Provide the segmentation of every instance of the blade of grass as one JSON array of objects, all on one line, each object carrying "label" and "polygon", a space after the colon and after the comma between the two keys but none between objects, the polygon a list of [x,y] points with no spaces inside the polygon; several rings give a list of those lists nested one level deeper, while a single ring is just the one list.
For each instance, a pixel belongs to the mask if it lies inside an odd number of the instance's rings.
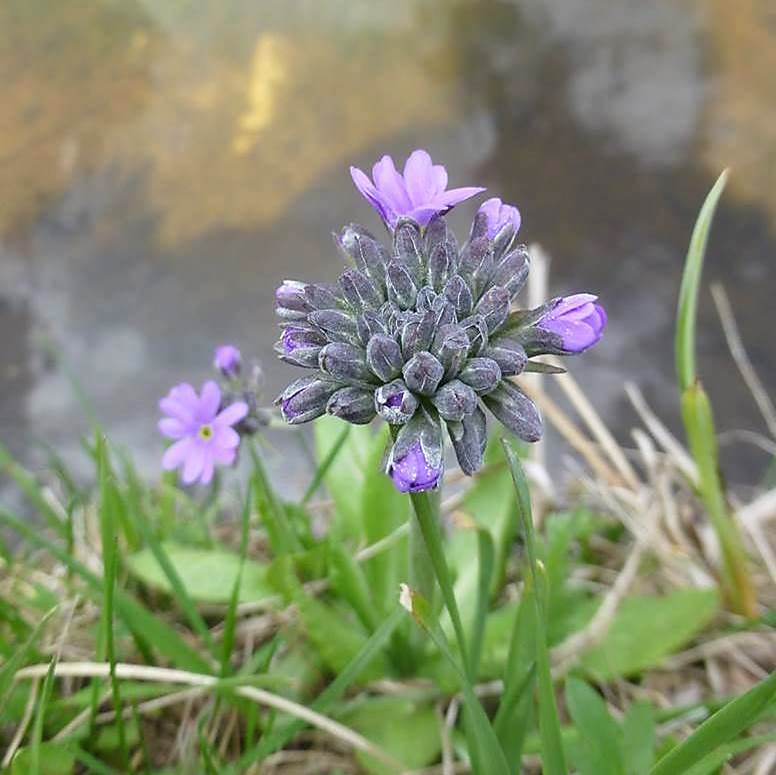
[{"label": "blade of grass", "polygon": [[253,486],[249,481],[241,516],[240,556],[238,569],[232,590],[228,607],[224,621],[224,626],[220,664],[220,677],[226,677],[230,670],[230,662],[235,640],[235,634],[239,596],[248,548],[250,520],[250,508],[253,501]]},{"label": "blade of grass", "polygon": [[495,565],[495,551],[493,539],[490,533],[487,529],[478,526],[476,530],[478,542],[478,565],[477,594],[474,617],[472,621],[469,653],[470,659],[469,674],[474,677],[478,677],[486,621],[490,599],[490,587]]},{"label": "blade of grass", "polygon": [[318,489],[322,482],[346,441],[350,433],[352,426],[346,422],[345,426],[324,459],[317,468],[313,479],[305,492],[301,502],[302,505],[306,505],[312,496]]},{"label": "blade of grass", "polygon": [[472,760],[472,769],[475,775],[510,775],[510,771],[498,740],[487,716],[474,692],[471,681],[451,651],[446,638],[438,622],[434,620],[427,601],[415,591],[406,588],[409,592],[409,600],[403,599],[402,603],[409,611],[419,626],[427,633],[441,653],[453,668],[459,680],[462,692],[466,719],[467,737],[473,738],[474,747],[470,744],[469,754]]},{"label": "blade of grass", "polygon": [[652,769],[649,775],[681,775],[694,765],[734,738],[756,721],[763,710],[776,699],[776,671],[747,692],[727,704],[703,723],[686,739],[662,757]]},{"label": "blade of grass", "polygon": [[546,577],[536,555],[533,520],[527,481],[517,454],[507,439],[501,439],[515,487],[518,503],[518,509],[529,569],[529,579],[533,591],[536,658],[539,699],[539,724],[542,743],[542,760],[545,775],[567,775],[560,728],[551,672],[547,640],[546,615]]},{"label": "blade of grass", "polygon": [[[130,629],[138,634],[146,641],[153,643],[155,648],[178,666],[193,672],[206,673],[210,672],[210,664],[194,649],[186,643],[176,631],[154,615],[127,592],[116,590],[115,599],[115,609]],[[0,521],[28,540],[32,544],[49,552],[84,581],[89,595],[99,602],[102,598],[102,580],[84,565],[70,556],[67,552],[44,536],[26,520],[20,519],[0,507]]]},{"label": "blade of grass", "polygon": [[721,174],[705,199],[694,227],[685,261],[679,296],[675,342],[676,367],[680,391],[683,392],[696,380],[695,341],[698,295],[701,276],[708,237],[715,211],[727,181],[728,169]]},{"label": "blade of grass", "polygon": [[41,755],[40,751],[43,734],[43,728],[46,710],[53,690],[55,670],[58,658],[54,657],[51,661],[45,677],[38,703],[31,733],[30,750],[30,775],[41,775]]}]

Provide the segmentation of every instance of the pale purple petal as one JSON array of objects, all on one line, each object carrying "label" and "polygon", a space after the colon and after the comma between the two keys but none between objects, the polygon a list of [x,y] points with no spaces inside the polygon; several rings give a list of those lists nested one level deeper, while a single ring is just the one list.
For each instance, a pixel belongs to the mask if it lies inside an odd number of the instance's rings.
[{"label": "pale purple petal", "polygon": [[396,213],[400,214],[408,209],[412,204],[407,193],[405,182],[395,167],[392,157],[385,155],[373,167],[373,177],[374,183],[383,201]]},{"label": "pale purple petal", "polygon": [[203,385],[200,402],[198,416],[199,421],[203,423],[209,423],[214,419],[218,411],[221,399],[221,391],[217,383],[213,381],[208,381]]},{"label": "pale purple petal", "polygon": [[204,486],[210,483],[212,479],[214,471],[214,461],[211,453],[206,455],[204,460],[200,477],[200,481]]},{"label": "pale purple petal", "polygon": [[451,189],[438,194],[432,202],[448,209],[486,190],[485,188],[479,187],[461,187],[463,188]]},{"label": "pale purple petal", "polygon": [[385,205],[376,188],[363,171],[351,165],[350,170],[351,176],[354,183],[361,194],[380,215],[385,222],[389,222],[391,214]]},{"label": "pale purple petal", "polygon": [[185,424],[191,424],[194,420],[194,413],[193,409],[185,405],[179,401],[168,396],[160,400],[159,405],[160,410],[165,414],[176,419]]},{"label": "pale purple petal", "polygon": [[187,457],[193,443],[191,438],[184,438],[171,445],[166,451],[162,459],[162,466],[164,470],[172,470],[180,466]]},{"label": "pale purple petal", "polygon": [[237,448],[212,447],[212,457],[214,462],[219,465],[225,466],[229,466],[233,464],[236,458]]},{"label": "pale purple petal", "polygon": [[216,428],[214,437],[211,442],[214,447],[224,449],[233,449],[239,446],[240,438],[239,434],[233,428],[226,426]]},{"label": "pale purple petal", "polygon": [[231,426],[243,419],[248,414],[249,408],[245,402],[237,401],[224,409],[215,417],[213,424],[219,426]]},{"label": "pale purple petal", "polygon": [[158,424],[158,427],[161,433],[171,439],[180,439],[189,434],[189,425],[176,418],[171,417],[167,417],[160,420]]},{"label": "pale purple petal", "polygon": [[205,461],[206,449],[205,445],[197,441],[192,441],[190,449],[186,456],[183,468],[182,479],[185,484],[191,484],[201,475]]},{"label": "pale purple petal", "polygon": [[411,153],[406,162],[403,170],[404,182],[411,204],[415,207],[431,201],[437,192],[431,157],[425,150],[416,150]]}]

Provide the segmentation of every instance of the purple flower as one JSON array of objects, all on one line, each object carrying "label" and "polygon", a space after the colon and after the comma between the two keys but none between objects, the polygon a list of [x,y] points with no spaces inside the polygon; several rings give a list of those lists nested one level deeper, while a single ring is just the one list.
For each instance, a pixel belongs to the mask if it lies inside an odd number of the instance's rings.
[{"label": "purple flower", "polygon": [[518,233],[521,223],[521,217],[518,209],[514,206],[503,203],[501,199],[493,197],[487,200],[481,205],[478,212],[484,214],[487,220],[487,229],[486,233],[488,238],[493,239],[506,225],[511,225],[514,230],[514,234]]},{"label": "purple flower", "polygon": [[372,169],[373,181],[359,169],[351,166],[350,171],[354,183],[361,194],[379,214],[389,228],[394,228],[400,216],[411,218],[421,226],[425,226],[438,214],[445,213],[458,204],[485,190],[476,186],[447,190],[448,175],[444,166],[433,164],[430,155],[424,150],[414,150],[406,161],[402,175],[396,170],[393,159],[386,154]]},{"label": "purple flower", "polygon": [[322,337],[307,329],[295,326],[289,326],[283,330],[281,337],[282,349],[285,354],[291,354],[297,349],[313,347],[317,345],[320,349]]},{"label": "purple flower", "polygon": [[284,280],[280,286],[275,290],[276,308],[276,313],[283,318],[292,319],[303,319],[311,309],[305,294],[307,284],[302,282],[291,280]]},{"label": "purple flower", "polygon": [[443,468],[441,464],[437,467],[430,466],[423,452],[421,442],[417,441],[401,459],[392,461],[387,470],[399,492],[420,492],[438,487],[443,474]]},{"label": "purple flower", "polygon": [[226,377],[232,379],[238,376],[240,370],[242,357],[239,349],[231,345],[223,345],[216,348],[214,359],[214,367],[220,371]]},{"label": "purple flower", "polygon": [[583,293],[560,298],[555,305],[538,323],[538,327],[556,335],[562,340],[562,347],[569,354],[579,353],[596,344],[600,339],[607,320],[606,312],[600,304],[595,303],[598,297],[591,294]]},{"label": "purple flower", "polygon": [[248,414],[248,405],[238,400],[220,411],[221,391],[216,382],[208,381],[203,385],[200,396],[189,383],[177,384],[159,404],[160,408],[166,416],[161,419],[158,426],[161,433],[176,441],[166,451],[162,460],[162,466],[165,470],[182,469],[182,481],[187,485],[199,480],[203,484],[208,484],[212,478],[215,465],[231,465],[235,460],[240,438],[233,426]]}]

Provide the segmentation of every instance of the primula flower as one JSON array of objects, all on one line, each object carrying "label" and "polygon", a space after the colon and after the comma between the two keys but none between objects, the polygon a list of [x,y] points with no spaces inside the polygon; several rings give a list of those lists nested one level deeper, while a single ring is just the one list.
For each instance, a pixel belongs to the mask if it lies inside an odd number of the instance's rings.
[{"label": "primula flower", "polygon": [[240,441],[239,435],[233,427],[249,413],[247,404],[239,400],[225,407],[221,406],[222,399],[221,390],[215,382],[209,381],[203,385],[200,395],[189,383],[182,383],[172,388],[169,393],[159,404],[161,410],[166,416],[161,419],[158,426],[161,433],[174,441],[163,456],[162,467],[166,470],[181,469],[181,478],[185,485],[196,481],[207,484],[212,480],[215,465],[227,466],[234,463]]},{"label": "primula flower", "polygon": [[214,359],[214,367],[222,373],[225,378],[233,379],[239,375],[242,359],[240,350],[232,345],[223,345],[216,348]]},{"label": "primula flower", "polygon": [[[443,432],[446,428],[461,470],[470,476],[482,466],[487,439],[486,409],[522,440],[532,442],[541,438],[542,421],[534,404],[511,379],[527,369],[533,356],[548,353],[569,354],[591,346],[599,338],[606,318],[602,308],[587,294],[558,299],[533,310],[511,309],[528,276],[529,258],[527,248],[514,240],[520,223],[517,209],[496,199],[486,202],[474,218],[468,241],[460,249],[442,214],[453,204],[480,190],[473,188],[444,193],[447,177],[442,167],[434,167],[426,153],[418,151],[411,156],[401,177],[388,156],[374,167],[375,185],[357,170],[352,170],[354,181],[393,231],[389,250],[362,226],[349,225],[334,240],[351,264],[335,286],[286,280],[276,293],[282,335],[276,346],[281,359],[309,369],[308,374],[289,385],[276,400],[283,418],[292,425],[307,422],[327,413],[355,424],[369,423],[377,414],[392,426],[395,440],[387,458],[386,471],[401,492],[420,492],[438,487],[443,475]],[[444,206],[440,198],[452,196]]]},{"label": "primula flower", "polygon": [[559,342],[559,354],[574,354],[579,353],[595,345],[600,339],[607,321],[607,316],[603,307],[596,303],[598,297],[588,293],[580,293],[554,300],[553,305],[538,323],[538,327],[558,338]]},{"label": "primula flower", "polygon": [[350,172],[354,183],[361,194],[378,213],[389,228],[394,229],[400,217],[412,218],[419,226],[426,226],[434,216],[445,213],[458,204],[485,190],[479,187],[469,187],[447,190],[448,176],[445,166],[433,164],[430,155],[424,150],[415,150],[409,155],[401,175],[396,169],[392,157],[386,155],[372,167],[372,181],[359,168],[351,167]]}]

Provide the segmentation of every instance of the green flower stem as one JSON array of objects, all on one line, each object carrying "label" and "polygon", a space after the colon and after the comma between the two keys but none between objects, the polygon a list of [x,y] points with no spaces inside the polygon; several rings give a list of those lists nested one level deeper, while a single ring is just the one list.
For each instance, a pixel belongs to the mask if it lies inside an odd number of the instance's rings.
[{"label": "green flower stem", "polygon": [[[411,518],[409,524],[408,546],[409,558],[409,582],[411,587],[425,598],[431,610],[434,610],[434,603],[436,583],[434,569],[419,522],[418,518]],[[420,493],[412,496],[414,506],[415,497],[421,498],[425,497],[429,502],[428,507],[438,518],[439,510],[439,495],[437,491],[432,493]],[[416,514],[419,507],[415,506]]]},{"label": "green flower stem", "polygon": [[444,553],[440,523],[440,501],[437,493],[420,492],[411,494],[418,529],[422,537],[431,566],[442,593],[443,600],[452,622],[467,677],[471,680],[467,645],[459,611],[454,593],[452,581]]}]

